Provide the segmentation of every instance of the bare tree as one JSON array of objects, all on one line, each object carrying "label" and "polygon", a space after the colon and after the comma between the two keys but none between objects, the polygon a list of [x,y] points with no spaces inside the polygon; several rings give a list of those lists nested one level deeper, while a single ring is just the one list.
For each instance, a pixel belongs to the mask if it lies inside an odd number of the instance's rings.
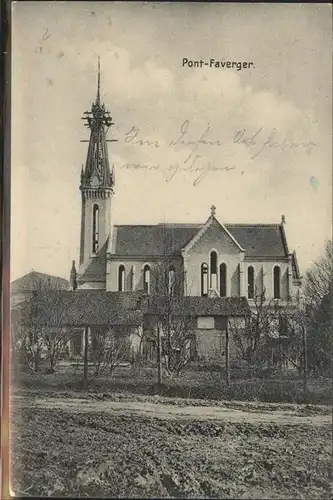
[{"label": "bare tree", "polygon": [[181,270],[176,274],[172,275],[172,284],[168,283],[170,276],[168,278],[164,266],[159,266],[159,283],[165,290],[164,294],[152,294],[149,298],[149,308],[154,314],[157,321],[156,326],[161,336],[162,343],[161,347],[163,362],[163,366],[166,374],[170,377],[175,373],[179,374],[182,369],[187,365],[190,360],[190,353],[191,343],[193,339],[194,321],[193,315],[188,311],[186,299],[184,295],[179,293],[175,294],[175,290],[180,289],[183,283],[182,273]]},{"label": "bare tree", "polygon": [[150,310],[156,318],[156,333],[160,332],[161,340],[161,350],[163,361],[163,367],[167,376],[171,377],[175,374],[179,374],[182,369],[187,365],[190,360],[190,346],[193,339],[194,321],[193,315],[187,308],[185,284],[185,275],[183,262],[181,256],[175,256],[173,250],[175,246],[173,241],[172,232],[166,226],[162,232],[162,246],[163,251],[161,256],[155,260],[152,270],[152,285],[148,300]]},{"label": "bare tree", "polygon": [[308,346],[309,368],[314,374],[323,375],[332,373],[333,353],[333,338],[332,336],[333,314],[333,247],[332,240],[326,242],[324,255],[314,262],[313,267],[305,274],[304,299],[304,310],[308,335]]},{"label": "bare tree", "polygon": [[29,300],[27,299],[17,307],[12,313],[12,321],[11,325],[12,335],[12,340],[11,344],[12,350],[12,358],[17,368],[22,365],[30,371],[36,372],[39,371],[43,347],[43,339],[42,332],[35,326],[33,309]]},{"label": "bare tree", "polygon": [[[54,372],[56,366],[59,360],[65,353],[69,342],[73,336],[73,330],[66,324],[65,313],[66,309],[64,296],[61,289],[57,284],[53,285],[49,282],[37,282],[35,288],[33,299],[38,317],[36,317],[36,324],[40,329],[46,350],[46,360],[49,366],[48,368],[50,372]],[[50,321],[50,311],[52,311],[51,319]]]},{"label": "bare tree", "polygon": [[160,329],[162,344],[161,348],[163,361],[163,366],[166,374],[170,377],[174,374],[178,375],[181,371],[189,362],[191,358],[191,342],[193,341],[194,323],[193,315],[187,311],[186,299],[180,296],[174,297],[152,297],[154,304],[156,313],[158,320],[157,327]]},{"label": "bare tree", "polygon": [[325,246],[324,255],[314,262],[313,266],[307,272],[305,276],[304,291],[305,305],[315,311],[321,307],[322,302],[326,300],[328,296],[332,297],[333,285],[333,244],[332,240],[327,240]]},{"label": "bare tree", "polygon": [[305,360],[307,353],[304,351],[305,347],[304,343],[305,327],[305,319],[304,310],[298,306],[295,302],[291,300],[283,307],[279,308],[278,312],[279,330],[279,337],[275,340],[279,348],[279,360],[281,365],[284,360],[293,366],[300,374],[304,374],[305,366]]},{"label": "bare tree", "polygon": [[123,329],[118,331],[115,327],[113,328],[101,327],[94,329],[93,338],[93,342],[91,348],[91,353],[90,357],[94,370],[94,376],[102,375],[106,373],[111,374],[118,368],[120,364],[129,358],[131,343],[129,334],[125,336]]},{"label": "bare tree", "polygon": [[49,280],[36,280],[33,285],[32,296],[23,303],[18,308],[13,314],[13,336],[14,340],[13,345],[16,345],[30,370],[39,371],[41,358],[44,357],[50,372],[54,371],[57,363],[64,354],[69,341],[72,337],[73,333],[71,329],[65,324],[65,306],[63,293],[63,289],[58,283],[53,283]]},{"label": "bare tree", "polygon": [[267,301],[265,297],[265,290],[258,292],[257,289],[255,291],[251,316],[247,319],[245,323],[240,323],[238,318],[229,318],[229,329],[239,354],[239,357],[251,366],[259,362],[263,362],[269,360],[269,342],[274,334],[278,331],[279,307],[274,299]]}]

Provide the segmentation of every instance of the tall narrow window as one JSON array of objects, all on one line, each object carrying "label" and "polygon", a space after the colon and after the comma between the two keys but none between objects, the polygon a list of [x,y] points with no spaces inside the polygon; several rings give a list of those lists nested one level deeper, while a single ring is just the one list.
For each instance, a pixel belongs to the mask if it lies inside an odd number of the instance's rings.
[{"label": "tall narrow window", "polygon": [[144,290],[148,295],[150,292],[150,267],[148,264],[144,266],[143,275],[143,282]]},{"label": "tall narrow window", "polygon": [[92,251],[94,254],[98,252],[99,248],[99,242],[98,244],[99,236],[99,207],[96,203],[93,206],[93,222],[92,243]]},{"label": "tall narrow window", "polygon": [[276,299],[280,299],[280,283],[281,279],[280,272],[280,267],[276,266],[275,265],[273,273],[274,287],[274,298]]},{"label": "tall narrow window", "polygon": [[254,268],[251,266],[249,266],[247,272],[248,293],[248,297],[249,299],[253,299],[254,297]]},{"label": "tall narrow window", "polygon": [[118,291],[125,291],[125,269],[124,265],[120,265],[118,271]]},{"label": "tall narrow window", "polygon": [[227,293],[227,268],[225,263],[222,263],[220,266],[220,296],[222,297],[226,297]]},{"label": "tall narrow window", "polygon": [[203,296],[207,296],[208,294],[208,267],[207,263],[202,263],[201,268],[201,295]]},{"label": "tall narrow window", "polygon": [[217,253],[214,251],[212,251],[210,255],[210,288],[215,289],[217,288]]},{"label": "tall narrow window", "polygon": [[175,270],[173,266],[170,266],[168,270],[168,295],[174,295],[175,285]]},{"label": "tall narrow window", "polygon": [[135,267],[133,264],[131,271],[131,281],[132,291],[134,291],[136,286],[135,273]]}]

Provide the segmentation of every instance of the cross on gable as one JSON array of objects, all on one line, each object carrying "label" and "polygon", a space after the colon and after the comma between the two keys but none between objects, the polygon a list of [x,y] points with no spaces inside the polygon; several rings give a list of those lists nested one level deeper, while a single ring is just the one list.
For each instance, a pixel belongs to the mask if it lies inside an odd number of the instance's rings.
[{"label": "cross on gable", "polygon": [[217,206],[213,205],[211,207],[211,215],[213,215],[214,216],[216,212],[216,207]]}]

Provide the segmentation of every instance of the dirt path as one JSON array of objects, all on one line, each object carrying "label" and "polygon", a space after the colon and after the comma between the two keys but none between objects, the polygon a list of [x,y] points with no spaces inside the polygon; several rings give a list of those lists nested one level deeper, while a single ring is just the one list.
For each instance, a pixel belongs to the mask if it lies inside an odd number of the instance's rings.
[{"label": "dirt path", "polygon": [[60,409],[75,412],[83,413],[87,412],[98,413],[109,413],[115,415],[126,415],[141,416],[162,419],[181,419],[214,420],[225,422],[231,422],[261,424],[297,425],[301,423],[318,426],[332,424],[332,415],[310,414],[301,414],[297,412],[297,407],[293,410],[289,408],[285,410],[280,408],[269,412],[267,409],[262,412],[252,412],[240,409],[232,409],[213,406],[187,406],[181,407],[173,405],[136,401],[100,401],[75,398],[38,398],[30,399],[19,396],[15,396],[12,402],[14,408],[19,410],[20,407],[37,407],[47,409]]}]

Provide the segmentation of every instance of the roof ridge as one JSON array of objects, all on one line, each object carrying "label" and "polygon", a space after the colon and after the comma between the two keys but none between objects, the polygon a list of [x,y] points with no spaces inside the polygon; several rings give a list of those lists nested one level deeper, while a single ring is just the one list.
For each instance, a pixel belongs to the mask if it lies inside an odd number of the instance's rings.
[{"label": "roof ridge", "polygon": [[131,227],[135,226],[140,227],[160,227],[167,226],[165,227],[176,226],[193,226],[197,227],[202,226],[205,224],[203,223],[196,223],[188,222],[190,223],[184,222],[175,222],[165,223],[157,222],[159,223],[151,224],[115,224],[114,227]]},{"label": "roof ridge", "polygon": [[29,276],[34,275],[38,277],[45,277],[53,279],[59,279],[68,282],[68,279],[67,279],[62,276],[54,275],[38,271],[33,270],[17,278],[10,283],[12,284]]},{"label": "roof ridge", "polygon": [[156,224],[115,224],[114,227],[131,227],[135,226],[140,227],[156,227],[158,226],[157,222]]},{"label": "roof ridge", "polygon": [[281,223],[226,223],[223,225],[228,226],[237,226],[248,227],[252,226],[259,227],[280,227],[281,225]]},{"label": "roof ridge", "polygon": [[[192,222],[186,223],[188,222],[179,222],[161,223],[159,222],[154,224],[115,224],[114,227],[134,227],[132,226],[141,227],[160,227],[164,225],[167,227],[174,226],[188,226],[188,227],[192,226],[196,227],[205,225],[205,223]],[[240,226],[245,227],[249,226],[264,227],[281,227],[281,222],[271,223],[258,222],[256,223],[244,223],[224,222],[223,225],[226,226]]]}]

